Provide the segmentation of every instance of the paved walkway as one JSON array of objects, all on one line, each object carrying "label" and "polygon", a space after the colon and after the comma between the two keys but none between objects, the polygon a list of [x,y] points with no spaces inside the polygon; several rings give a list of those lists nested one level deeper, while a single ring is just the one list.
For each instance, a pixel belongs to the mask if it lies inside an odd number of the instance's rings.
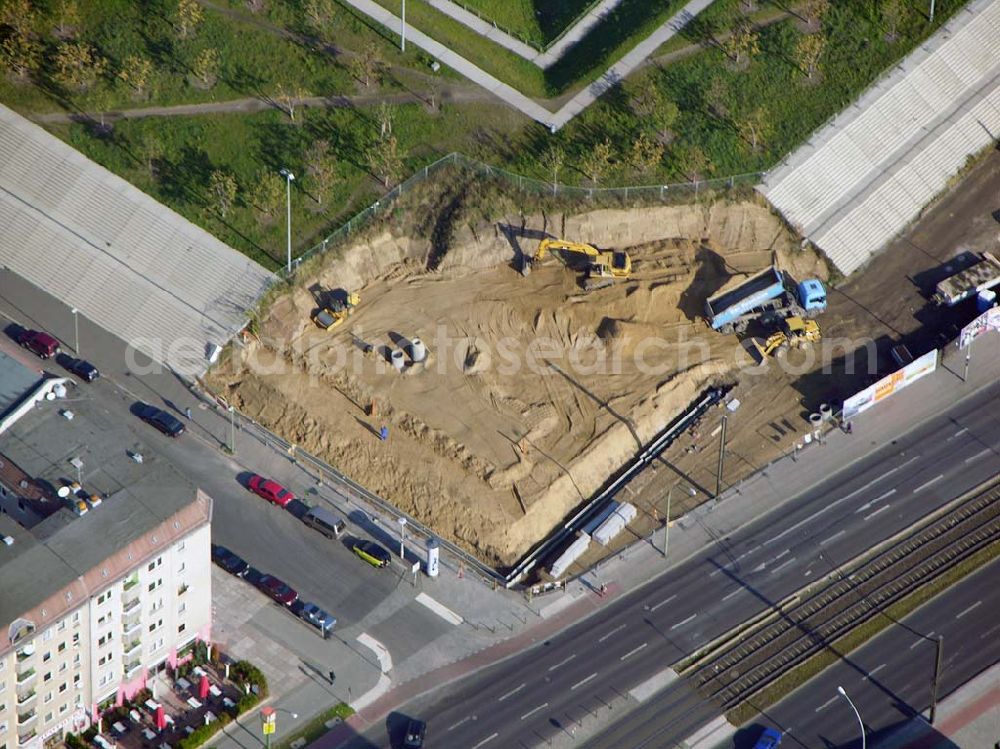
[{"label": "paved walkway", "polygon": [[[679,31],[699,13],[711,4],[712,0],[691,0],[688,4],[628,53],[597,80],[580,91],[556,112],[552,112],[507,84],[499,80],[407,23],[405,29],[407,40],[487,90],[528,117],[547,126],[554,132],[562,127],[591,104],[604,93],[641,65],[648,56]],[[385,27],[392,33],[398,33],[402,26],[401,19],[372,0],[344,0],[350,5]],[[490,25],[477,19],[486,29],[493,29]]]}]

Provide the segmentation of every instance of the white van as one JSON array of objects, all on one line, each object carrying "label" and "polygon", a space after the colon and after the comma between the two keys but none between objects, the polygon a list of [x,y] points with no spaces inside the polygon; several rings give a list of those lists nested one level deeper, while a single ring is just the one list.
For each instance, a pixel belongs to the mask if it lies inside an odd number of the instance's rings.
[{"label": "white van", "polygon": [[312,507],[303,517],[303,522],[310,527],[316,530],[331,539],[339,538],[345,532],[345,524],[342,519],[330,511],[323,507]]}]

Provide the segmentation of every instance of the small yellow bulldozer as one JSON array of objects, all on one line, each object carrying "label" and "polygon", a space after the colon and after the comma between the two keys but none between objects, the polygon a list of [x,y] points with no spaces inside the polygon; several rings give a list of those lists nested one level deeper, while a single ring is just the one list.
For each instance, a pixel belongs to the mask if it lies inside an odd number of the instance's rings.
[{"label": "small yellow bulldozer", "polygon": [[766,340],[752,339],[753,347],[759,358],[758,363],[762,363],[767,357],[774,355],[780,356],[790,348],[800,348],[810,343],[818,342],[821,338],[821,332],[816,320],[807,320],[797,316],[793,316],[781,321],[779,330],[771,334]]}]

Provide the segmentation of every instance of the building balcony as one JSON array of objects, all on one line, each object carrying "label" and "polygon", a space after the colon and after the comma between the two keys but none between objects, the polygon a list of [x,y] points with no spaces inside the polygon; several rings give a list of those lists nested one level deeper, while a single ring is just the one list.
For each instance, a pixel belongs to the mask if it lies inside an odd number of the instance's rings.
[{"label": "building balcony", "polygon": [[141,604],[141,598],[137,594],[136,596],[123,600],[123,611],[125,615],[136,610]]},{"label": "building balcony", "polygon": [[16,653],[16,661],[20,663],[31,657],[34,653],[34,647],[25,647],[27,648],[19,649]]},{"label": "building balcony", "polygon": [[18,735],[18,741],[19,745],[25,745],[35,738],[37,732],[33,729],[26,733]]},{"label": "building balcony", "polygon": [[139,583],[138,576],[134,576],[124,582],[123,591],[128,591],[136,587]]},{"label": "building balcony", "polygon": [[142,662],[140,658],[137,658],[125,663],[124,668],[124,675],[126,679],[131,679],[138,673],[142,666]]},{"label": "building balcony", "polygon": [[124,655],[127,659],[131,656],[138,654],[141,649],[142,644],[140,639],[137,638],[129,642],[124,647]]},{"label": "building balcony", "polygon": [[18,721],[18,725],[23,726],[33,721],[37,718],[37,714],[36,710],[32,709],[25,713],[19,713],[17,717]]},{"label": "building balcony", "polygon": [[132,642],[141,631],[141,617],[135,617],[123,622],[122,636],[124,642]]},{"label": "building balcony", "polygon": [[24,692],[17,692],[17,707],[21,707],[27,704],[36,697],[36,690],[32,688]]},{"label": "building balcony", "polygon": [[30,679],[36,676],[36,670],[33,668],[28,668],[27,670],[17,673],[16,680],[17,684],[21,685],[27,683],[29,679]]}]

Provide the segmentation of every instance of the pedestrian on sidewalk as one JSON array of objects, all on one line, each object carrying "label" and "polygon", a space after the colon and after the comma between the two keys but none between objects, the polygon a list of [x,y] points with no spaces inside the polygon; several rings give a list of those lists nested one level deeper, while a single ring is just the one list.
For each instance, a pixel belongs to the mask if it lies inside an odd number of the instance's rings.
[{"label": "pedestrian on sidewalk", "polygon": [[192,420],[192,412],[190,408],[189,407],[185,409],[185,415],[188,420]]}]

